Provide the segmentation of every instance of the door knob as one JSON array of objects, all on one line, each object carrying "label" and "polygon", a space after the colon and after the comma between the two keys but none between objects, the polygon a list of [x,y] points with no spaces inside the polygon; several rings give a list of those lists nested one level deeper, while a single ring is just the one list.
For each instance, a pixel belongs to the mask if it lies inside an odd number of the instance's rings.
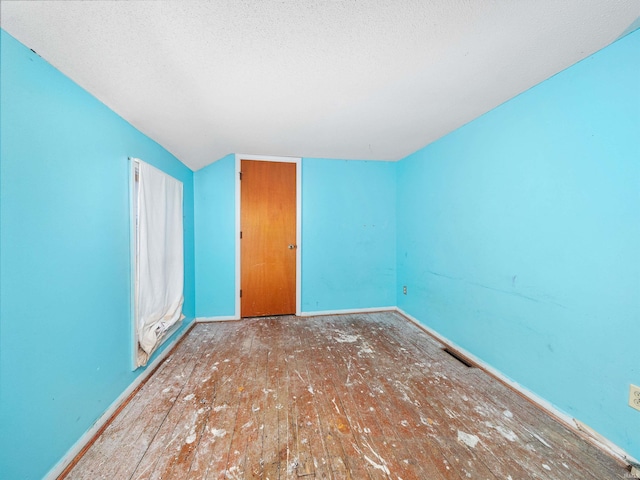
[{"label": "door knob", "polygon": [[288,249],[293,249],[297,248],[297,245],[291,244],[289,244],[288,247]]}]

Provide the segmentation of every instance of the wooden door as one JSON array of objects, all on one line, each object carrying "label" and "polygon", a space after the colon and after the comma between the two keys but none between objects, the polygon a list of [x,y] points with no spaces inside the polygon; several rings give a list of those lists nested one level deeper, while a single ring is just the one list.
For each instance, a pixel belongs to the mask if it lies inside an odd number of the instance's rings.
[{"label": "wooden door", "polygon": [[241,302],[241,317],[291,314],[295,314],[296,308],[296,164],[264,161],[242,160],[241,165]]}]

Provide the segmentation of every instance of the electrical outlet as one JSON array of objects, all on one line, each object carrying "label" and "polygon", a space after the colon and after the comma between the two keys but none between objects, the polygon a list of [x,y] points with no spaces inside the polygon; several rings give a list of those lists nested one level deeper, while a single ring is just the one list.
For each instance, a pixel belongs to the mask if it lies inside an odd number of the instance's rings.
[{"label": "electrical outlet", "polygon": [[407,286],[403,286],[403,294],[406,295],[407,295]]},{"label": "electrical outlet", "polygon": [[629,400],[629,406],[630,406],[635,409],[640,411],[640,387],[632,384],[630,385]]}]

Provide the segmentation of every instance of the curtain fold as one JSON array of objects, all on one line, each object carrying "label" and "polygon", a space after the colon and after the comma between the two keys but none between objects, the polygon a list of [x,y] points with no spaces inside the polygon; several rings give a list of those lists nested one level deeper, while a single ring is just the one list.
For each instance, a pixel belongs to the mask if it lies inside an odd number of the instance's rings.
[{"label": "curtain fold", "polygon": [[183,222],[183,187],[182,182],[139,160],[137,199],[136,272],[135,299],[137,349],[136,366],[146,365],[150,356],[161,343],[168,330],[182,319],[184,269]]}]

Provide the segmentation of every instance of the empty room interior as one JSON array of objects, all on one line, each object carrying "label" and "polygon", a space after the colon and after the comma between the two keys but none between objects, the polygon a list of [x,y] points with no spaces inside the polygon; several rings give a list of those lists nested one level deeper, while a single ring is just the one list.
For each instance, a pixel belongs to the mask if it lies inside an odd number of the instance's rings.
[{"label": "empty room interior", "polygon": [[635,0],[445,1],[90,1],[4,1],[0,2],[0,479],[289,479],[640,479],[640,3]]}]

